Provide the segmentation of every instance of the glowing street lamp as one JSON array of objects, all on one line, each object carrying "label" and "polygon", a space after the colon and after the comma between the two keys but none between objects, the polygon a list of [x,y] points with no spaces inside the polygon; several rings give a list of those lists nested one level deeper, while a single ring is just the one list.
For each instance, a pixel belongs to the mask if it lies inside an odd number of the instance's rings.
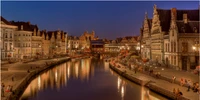
[{"label": "glowing street lamp", "polygon": [[196,50],[196,47],[195,46],[191,47],[194,49],[192,50]]}]

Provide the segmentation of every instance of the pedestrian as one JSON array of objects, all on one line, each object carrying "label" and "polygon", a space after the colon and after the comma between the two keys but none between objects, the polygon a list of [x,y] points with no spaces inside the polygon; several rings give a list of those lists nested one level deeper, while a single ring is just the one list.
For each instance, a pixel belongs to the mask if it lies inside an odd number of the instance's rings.
[{"label": "pedestrian", "polygon": [[135,68],[135,75],[137,71],[137,68]]},{"label": "pedestrian", "polygon": [[4,97],[4,87],[5,86],[1,85],[1,96]]},{"label": "pedestrian", "polygon": [[14,81],[14,77],[12,75],[12,81]]},{"label": "pedestrian", "polygon": [[172,83],[174,83],[176,78],[174,75],[172,78]]},{"label": "pedestrian", "polygon": [[176,89],[174,87],[173,92],[175,95],[176,93]]},{"label": "pedestrian", "polygon": [[188,90],[186,91],[190,91],[191,86],[190,85],[190,81],[188,80],[187,84]]},{"label": "pedestrian", "polygon": [[4,87],[5,87],[4,83],[3,82],[1,86]]},{"label": "pedestrian", "polygon": [[6,89],[6,92],[10,92],[10,85],[8,85]]},{"label": "pedestrian", "polygon": [[179,88],[178,88],[176,92],[176,95],[178,95],[180,91]]},{"label": "pedestrian", "polygon": [[180,85],[183,86],[184,84],[184,79],[182,77],[180,80]]},{"label": "pedestrian", "polygon": [[10,87],[10,92],[12,92],[13,86]]}]

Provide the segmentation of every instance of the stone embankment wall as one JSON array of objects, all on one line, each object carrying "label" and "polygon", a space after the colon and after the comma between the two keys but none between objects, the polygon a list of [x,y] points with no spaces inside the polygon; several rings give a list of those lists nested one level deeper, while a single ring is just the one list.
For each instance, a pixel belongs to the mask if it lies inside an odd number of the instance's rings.
[{"label": "stone embankment wall", "polygon": [[31,72],[29,72],[31,73],[27,75],[21,83],[20,81],[20,85],[14,90],[13,91],[8,98],[8,100],[18,100],[23,92],[32,80],[36,77],[41,73],[44,72],[44,71],[56,66],[57,65],[58,65],[67,61],[71,59],[72,58],[67,58],[65,59],[59,60],[54,62],[48,63],[46,66],[46,64],[43,66],[39,68],[38,69]]},{"label": "stone embankment wall", "polygon": [[[109,64],[110,68],[116,72],[121,76],[122,76],[131,81],[140,85],[145,86],[147,87],[153,91],[165,96],[168,98],[175,100],[176,99],[176,95],[172,92],[156,85],[156,83],[150,81],[145,84],[144,85],[145,81],[140,79],[136,77],[134,77],[121,70],[120,70],[111,64]],[[190,100],[184,97],[179,97],[178,100]]]}]

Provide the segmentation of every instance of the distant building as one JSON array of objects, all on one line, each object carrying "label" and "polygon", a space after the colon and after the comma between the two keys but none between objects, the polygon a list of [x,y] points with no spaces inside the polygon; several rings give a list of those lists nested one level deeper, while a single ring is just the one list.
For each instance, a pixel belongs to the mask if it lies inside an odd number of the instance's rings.
[{"label": "distant building", "polygon": [[59,30],[55,31],[50,31],[46,32],[46,30],[40,31],[37,25],[33,25],[29,23],[31,22],[15,22],[13,21],[9,22],[5,19],[2,16],[1,18],[1,32],[0,37],[1,35],[1,42],[0,40],[1,46],[1,59],[14,59],[12,58],[19,59],[25,59],[39,57],[49,56],[57,54],[65,54],[67,50],[66,51],[67,45],[67,41],[66,43],[67,37],[67,33]]},{"label": "distant building", "polygon": [[137,46],[138,42],[138,40],[139,36],[125,36],[127,37],[117,38],[116,40],[116,44],[117,42],[120,46],[120,49],[125,49],[129,50],[136,51]]},{"label": "distant building", "polygon": [[50,51],[51,43],[50,38],[46,31],[47,30],[43,30],[39,33],[41,33],[42,41],[42,52],[43,56],[49,56],[50,55]]},{"label": "distant building", "polygon": [[90,48],[92,52],[97,53],[104,53],[104,41],[102,40],[91,40],[90,46],[91,44]]},{"label": "distant building", "polygon": [[92,33],[88,33],[88,31],[85,31],[87,32],[83,32],[85,33],[83,34],[79,37],[80,41],[80,47],[84,49],[87,48],[87,49],[90,48],[90,41],[93,40],[97,40],[97,37],[95,37],[95,33],[93,30]]},{"label": "distant building", "polygon": [[1,58],[2,60],[7,59],[13,59],[15,55],[14,54],[14,53],[16,49],[14,47],[15,40],[14,38],[15,32],[18,28],[17,26],[13,25],[1,16],[1,30],[0,37],[1,41],[0,39],[1,53]]},{"label": "distant building", "polygon": [[66,36],[67,33],[63,31],[58,30],[56,31],[48,31],[47,33],[45,29],[43,32],[42,30],[43,44],[43,53],[46,55],[53,55],[60,54],[64,54],[66,53],[66,49],[67,45],[65,41],[67,37]]},{"label": "distant building", "polygon": [[[31,58],[31,57],[36,55],[36,49],[37,51],[37,52],[41,52],[41,47],[39,50],[39,45],[41,45],[41,40],[37,45],[37,39],[33,38],[35,39],[33,39],[34,41],[32,46],[32,35],[36,35],[37,29],[38,31],[37,25],[31,25],[30,22],[16,22],[12,21],[11,24],[16,25],[18,27],[16,31],[15,32],[14,39],[15,37],[15,46],[14,44],[15,52],[15,58],[20,59],[24,59]],[[33,46],[33,50],[32,48]]]},{"label": "distant building", "polygon": [[81,50],[79,37],[73,36],[68,36],[67,40],[68,39],[67,47],[68,53],[71,53],[69,54],[74,53],[78,51]]}]

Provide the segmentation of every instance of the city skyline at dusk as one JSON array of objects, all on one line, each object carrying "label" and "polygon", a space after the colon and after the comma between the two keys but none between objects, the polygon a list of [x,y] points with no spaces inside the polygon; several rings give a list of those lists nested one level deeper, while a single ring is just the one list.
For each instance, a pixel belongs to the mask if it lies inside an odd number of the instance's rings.
[{"label": "city skyline at dusk", "polygon": [[200,8],[199,1],[120,1],[29,1],[2,1],[0,38],[1,64],[1,100],[83,100],[198,100],[200,95],[200,61],[199,57],[200,49],[200,43],[199,39],[200,29],[199,24]]},{"label": "city skyline at dusk", "polygon": [[96,33],[96,36],[103,38],[114,39],[118,37],[130,36],[134,36],[139,35],[140,29],[143,23],[145,12],[147,12],[149,18],[152,18],[153,12],[153,5],[156,4],[158,8],[163,9],[170,9],[174,7],[178,9],[198,9],[198,1],[191,1],[193,2],[186,1],[182,2],[178,1],[177,2],[173,1],[168,2],[160,1],[153,2],[151,1],[141,2],[137,1],[121,2],[96,2],[92,1],[88,2],[70,2],[64,1],[60,2],[48,1],[33,1],[29,2],[25,1],[19,1],[17,2],[2,2],[2,11],[1,15],[9,21],[23,21],[27,22],[30,21],[33,25],[37,24],[40,30],[44,30],[51,31],[59,29],[67,32],[71,35],[75,36],[79,36],[86,31],[91,32],[93,29]]}]

